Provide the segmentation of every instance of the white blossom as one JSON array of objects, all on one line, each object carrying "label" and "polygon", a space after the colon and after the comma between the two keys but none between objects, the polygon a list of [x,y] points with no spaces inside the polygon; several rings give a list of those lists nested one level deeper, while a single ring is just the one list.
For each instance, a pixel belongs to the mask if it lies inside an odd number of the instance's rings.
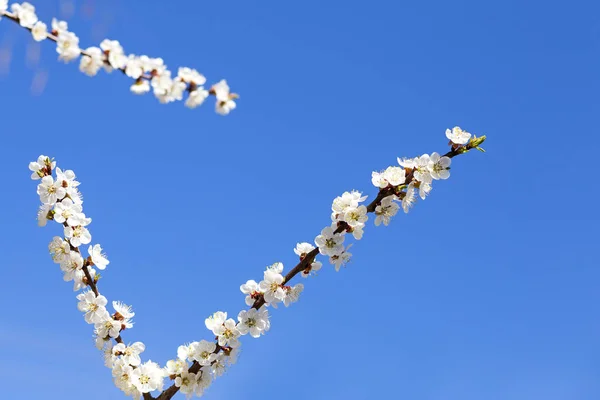
[{"label": "white blossom", "polygon": [[216,349],[216,344],[213,342],[209,342],[205,340],[201,340],[195,348],[195,351],[193,355],[193,359],[199,363],[200,365],[205,366],[209,365],[217,358],[217,354],[215,353]]},{"label": "white blossom", "polygon": [[51,25],[52,29],[52,33],[58,36],[60,33],[67,32],[68,30],[68,25],[66,21],[62,21],[58,20],[54,18],[53,17]]},{"label": "white blossom", "polygon": [[266,303],[276,303],[283,300],[285,297],[285,292],[282,286],[284,278],[281,274],[269,269],[264,272],[264,278],[259,284],[260,291],[264,293],[264,299]]},{"label": "white blossom", "polygon": [[11,11],[15,14],[19,21],[19,24],[23,27],[32,28],[37,21],[38,21],[38,17],[35,13],[35,7],[31,4],[27,2],[20,3],[22,4],[15,3],[11,5]]},{"label": "white blossom", "polygon": [[64,226],[64,234],[66,238],[68,238],[72,246],[77,247],[81,246],[83,244],[89,244],[91,241],[91,235],[87,229],[83,225],[79,225],[74,227],[68,226]]},{"label": "white blossom", "polygon": [[423,201],[430,193],[432,188],[432,187],[430,183],[424,182],[420,182],[419,187],[419,195]]},{"label": "white blossom", "polygon": [[191,109],[195,108],[201,105],[209,95],[209,91],[202,89],[195,89],[190,92],[187,99],[186,98],[185,106]]},{"label": "white blossom", "polygon": [[383,177],[390,185],[395,186],[399,186],[405,182],[405,170],[399,167],[389,166],[383,173]]},{"label": "white blossom", "polygon": [[8,7],[8,0],[0,0],[0,19],[2,18],[2,14],[6,11],[7,11]]},{"label": "white blossom", "polygon": [[386,226],[389,224],[391,218],[398,212],[399,208],[398,204],[393,201],[397,199],[395,195],[384,197],[381,202],[376,208],[375,211],[376,217],[375,221],[375,225],[378,226],[382,223]]},{"label": "white blossom", "polygon": [[192,342],[179,346],[177,350],[177,355],[179,359],[189,361],[193,360],[198,344],[198,342]]},{"label": "white blossom", "polygon": [[129,329],[133,327],[133,323],[131,320],[135,315],[132,309],[132,307],[119,301],[113,301],[112,304],[113,308],[116,312],[115,319],[119,320],[125,327],[125,328]]},{"label": "white blossom", "polygon": [[89,246],[88,251],[94,265],[100,270],[104,270],[109,263],[110,263],[105,254],[101,252],[104,251],[103,250],[99,243],[92,246]]},{"label": "white blossom", "polygon": [[48,204],[42,204],[39,209],[37,215],[38,227],[42,227],[46,226],[48,219],[48,215],[50,212],[52,208],[52,206]]},{"label": "white blossom", "polygon": [[350,227],[358,227],[363,226],[368,219],[366,206],[362,205],[358,207],[346,210],[343,219]]},{"label": "white blossom", "polygon": [[197,385],[195,393],[198,397],[202,396],[204,391],[211,385],[213,379],[211,373],[212,368],[209,366],[204,366],[200,371],[197,376]]},{"label": "white blossom", "polygon": [[234,320],[230,318],[225,321],[221,326],[217,327],[216,332],[217,337],[218,335],[218,341],[219,345],[223,347],[225,346],[238,347],[240,344],[238,337],[240,336],[240,332],[238,331],[237,326]]},{"label": "white blossom", "polygon": [[150,82],[144,79],[139,79],[131,85],[130,90],[135,94],[139,95],[147,93],[150,91]]},{"label": "white blossom", "polygon": [[53,170],[56,166],[56,161],[51,161],[48,157],[44,155],[40,155],[37,160],[29,163],[28,167],[31,172],[32,170],[31,180],[39,180],[45,175],[44,171],[48,166]]},{"label": "white blossom", "polygon": [[286,296],[284,300],[284,304],[287,308],[291,303],[297,302],[301,293],[302,293],[304,289],[304,285],[301,283],[299,283],[294,286],[290,288],[291,287],[287,287],[286,294]]},{"label": "white blossom", "polygon": [[352,253],[348,252],[348,250],[351,246],[350,244],[344,251],[344,252],[339,255],[334,256],[330,257],[330,263],[334,265],[335,267],[336,272],[339,272],[341,266],[345,266],[350,260]]},{"label": "white blossom", "polygon": [[178,359],[172,360],[167,361],[165,369],[165,375],[169,376],[173,376],[178,375],[188,370],[188,363],[184,360],[183,360],[179,358]]},{"label": "white blossom", "polygon": [[214,313],[209,317],[205,321],[206,328],[212,331],[214,335],[218,335],[220,331],[221,327],[227,318],[227,313],[219,311]]},{"label": "white blossom", "polygon": [[185,371],[175,378],[175,386],[179,388],[181,393],[186,395],[189,399],[196,390],[197,384],[197,378],[195,373],[192,373]]},{"label": "white blossom", "polygon": [[40,197],[41,202],[46,204],[53,205],[59,200],[63,198],[66,194],[66,190],[60,184],[60,182],[55,182],[53,176],[45,176],[41,179],[41,183],[38,185],[37,192]]},{"label": "white blossom", "polygon": [[59,33],[57,43],[57,52],[59,55],[59,60],[66,62],[72,61],[77,58],[81,54],[81,50],[79,47],[79,39],[74,33],[66,31]]},{"label": "white blossom", "polygon": [[408,213],[416,201],[415,189],[414,188],[413,184],[411,183],[408,187],[405,194],[404,198],[402,200],[402,207],[405,213]]},{"label": "white blossom", "polygon": [[297,243],[295,250],[294,248],[294,253],[301,257],[302,258],[315,249],[313,245],[309,243],[304,242],[302,243]]},{"label": "white blossom", "polygon": [[238,315],[238,330],[242,336],[243,335],[249,334],[256,339],[269,330],[270,326],[268,311],[265,307],[261,307],[261,309],[257,311],[254,307],[248,310],[242,310]]},{"label": "white blossom", "polygon": [[148,393],[155,390],[162,390],[164,383],[164,371],[155,363],[151,361],[148,361],[133,370],[132,375],[132,384],[142,393]]},{"label": "white blossom", "polygon": [[451,163],[451,159],[445,156],[441,157],[437,152],[431,153],[430,159],[428,165],[428,169],[430,173],[432,178],[436,180],[442,179],[443,180],[449,178],[450,174],[449,169]]},{"label": "white blossom", "polygon": [[415,179],[421,182],[431,183],[432,179],[429,168],[430,158],[429,154],[423,154],[423,155],[415,159],[414,176]]},{"label": "white blossom", "polygon": [[104,39],[100,45],[101,50],[107,55],[107,59],[109,64],[112,68],[119,69],[123,69],[127,62],[127,58],[124,54],[123,48],[118,41],[114,40]]},{"label": "white blossom", "polygon": [[70,198],[66,198],[56,204],[54,210],[54,220],[58,223],[62,224],[66,223],[71,227],[79,225],[82,215],[83,207],[79,204],[75,204]]},{"label": "white blossom", "polygon": [[81,255],[75,251],[70,252],[68,257],[67,257],[61,262],[60,267],[64,274],[63,279],[68,282],[77,278],[77,272],[82,269],[83,265],[83,259]]},{"label": "white blossom", "polygon": [[40,42],[46,39],[47,37],[47,25],[41,21],[37,21],[32,28],[31,32],[34,40],[38,42]]},{"label": "white blossom", "polygon": [[206,82],[206,78],[201,74],[197,70],[186,67],[179,67],[177,77],[181,80],[187,83],[192,83],[198,86],[204,85]]},{"label": "white blossom", "polygon": [[321,254],[330,256],[334,255],[338,255],[343,249],[344,236],[338,233],[334,233],[333,227],[327,227],[322,230],[320,235],[315,238],[315,243],[319,248]]},{"label": "white blossom", "polygon": [[123,361],[128,364],[133,366],[137,366],[141,364],[141,359],[140,354],[145,351],[145,345],[141,342],[136,342],[132,344],[127,346],[123,343],[117,343],[113,348],[113,354],[116,356],[120,356]]},{"label": "white blossom", "polygon": [[104,64],[104,60],[101,48],[95,47],[89,47],[85,50],[85,54],[81,58],[79,67],[80,71],[91,77],[96,75],[101,68]]},{"label": "white blossom", "polygon": [[456,126],[452,130],[446,129],[445,135],[449,140],[455,144],[463,145],[469,142],[471,135],[469,132],[462,130],[460,127]]},{"label": "white blossom", "polygon": [[55,236],[52,241],[48,246],[50,254],[54,262],[59,264],[66,260],[69,256],[70,252],[70,246],[69,242],[60,237]]},{"label": "white blossom", "polygon": [[140,78],[143,74],[143,66],[141,61],[136,55],[130,54],[127,59],[125,70],[126,75],[131,78],[136,79]]},{"label": "white blossom", "polygon": [[107,303],[107,299],[101,295],[97,296],[90,290],[77,295],[77,299],[79,300],[78,307],[79,311],[84,312],[85,321],[90,324],[97,323],[105,320],[108,313],[105,307]]},{"label": "white blossom", "polygon": [[222,80],[216,84],[211,87],[211,92],[215,94],[216,100],[216,104],[215,109],[218,114],[225,115],[229,114],[232,110],[236,108],[236,104],[233,100],[236,96],[230,93],[230,89],[228,85],[225,80]]},{"label": "white blossom", "polygon": [[101,337],[105,337],[110,336],[111,338],[115,338],[119,336],[121,328],[121,321],[113,320],[107,312],[104,319],[96,323],[95,324],[95,328],[97,335]]},{"label": "white blossom", "polygon": [[241,292],[247,295],[245,298],[246,305],[251,306],[253,305],[260,291],[258,283],[253,280],[248,280],[246,283],[241,285],[240,288]]},{"label": "white blossom", "polygon": [[141,394],[138,390],[133,384],[132,380],[134,368],[126,363],[122,360],[117,360],[113,363],[112,372],[113,376],[115,385],[121,390],[128,396],[132,396],[136,399],[140,399]]}]

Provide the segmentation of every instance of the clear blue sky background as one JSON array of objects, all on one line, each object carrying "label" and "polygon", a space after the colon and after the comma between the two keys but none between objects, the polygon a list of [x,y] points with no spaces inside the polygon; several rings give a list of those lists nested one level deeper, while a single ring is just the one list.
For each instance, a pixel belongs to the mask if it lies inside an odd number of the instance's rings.
[{"label": "clear blue sky background", "polygon": [[[25,61],[30,35],[9,21],[0,21],[0,46],[12,50],[12,60],[1,81],[3,194],[0,238],[1,270],[0,377],[4,398],[67,400],[121,398],[91,339],[92,332],[77,310],[75,296],[46,252],[47,243],[61,231],[55,223],[39,230],[35,221],[38,199],[26,165],[40,154],[54,156],[62,167],[74,169],[81,181],[94,240],[104,245],[111,262],[99,287],[110,300],[119,299],[136,307],[136,326],[124,337],[147,343],[144,358],[165,363],[183,342],[210,338],[203,319],[218,309],[234,315],[245,305],[238,286],[249,279],[260,280],[264,266],[280,260],[289,268],[297,262],[292,250],[297,241],[311,241],[329,219],[331,200],[345,190],[358,189],[374,196],[369,173],[395,163],[396,157],[446,150],[445,128],[457,125],[477,134],[488,134],[487,154],[475,153],[454,160],[451,179],[435,186],[431,197],[388,227],[367,227],[365,238],[353,247],[353,263],[337,275],[328,264],[317,278],[305,281],[306,290],[299,304],[273,312],[271,331],[258,341],[246,336],[240,362],[210,388],[206,399],[275,399],[538,400],[594,400],[600,398],[600,293],[598,289],[597,129],[600,101],[600,5],[592,1],[370,1],[180,1],[78,2],[69,23],[86,47],[108,37],[121,40],[127,52],[163,57],[169,66],[197,67],[212,82],[225,77],[241,96],[238,111],[225,118],[215,115],[212,103],[191,112],[181,104],[159,105],[152,96],[138,98],[128,93],[129,80],[120,74],[85,77],[76,66],[57,63],[53,44],[43,43],[39,63]],[[59,13],[58,1],[37,2],[40,17],[47,21]],[[49,78],[41,96],[31,92],[32,79],[38,73]]]}]

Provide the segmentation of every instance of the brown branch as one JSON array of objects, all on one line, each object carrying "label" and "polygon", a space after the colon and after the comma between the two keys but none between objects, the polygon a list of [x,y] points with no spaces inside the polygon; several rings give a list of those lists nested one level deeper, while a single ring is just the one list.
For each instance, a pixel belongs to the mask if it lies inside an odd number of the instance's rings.
[{"label": "brown branch", "polygon": [[[282,286],[289,282],[299,273],[307,269],[319,253],[319,249],[315,248],[303,257],[297,265],[285,275]],[[395,187],[389,187],[380,189],[376,197],[367,207],[367,212],[371,213],[375,212],[376,208],[384,198],[397,193]],[[476,147],[469,144],[465,146],[454,147],[448,152],[442,156],[452,158],[460,154],[463,154]],[[156,400],[170,400],[180,389],[174,384],[159,394]],[[260,309],[265,303],[264,296],[260,295],[255,301],[251,308]],[[187,371],[191,373],[197,373],[202,366],[195,360]],[[414,179],[412,169],[407,175],[404,185],[409,185]],[[333,233],[342,233],[348,226],[344,222]],[[221,349],[217,342],[216,354]],[[143,398],[147,400],[153,399],[153,397]]]}]

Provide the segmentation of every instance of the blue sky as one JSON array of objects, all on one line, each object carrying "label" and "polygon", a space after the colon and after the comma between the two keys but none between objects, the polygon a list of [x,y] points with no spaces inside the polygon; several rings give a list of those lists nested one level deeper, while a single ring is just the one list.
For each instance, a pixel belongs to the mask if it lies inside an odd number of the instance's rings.
[{"label": "blue sky", "polygon": [[[136,323],[125,339],[147,343],[146,357],[164,364],[185,341],[211,338],[203,319],[218,309],[234,315],[245,305],[238,286],[249,279],[260,279],[265,266],[280,260],[289,269],[297,262],[292,250],[298,241],[311,241],[329,219],[331,200],[346,190],[357,189],[374,196],[369,173],[395,163],[396,157],[446,150],[445,129],[456,125],[488,138],[486,154],[474,153],[455,159],[450,180],[435,185],[431,197],[386,227],[368,227],[364,239],[353,247],[354,261],[338,274],[329,266],[307,282],[300,302],[272,313],[270,333],[257,341],[245,336],[240,362],[210,388],[206,399],[286,399],[529,400],[591,400],[600,397],[600,333],[596,164],[600,77],[600,6],[592,1],[551,2],[411,1],[208,2],[176,1],[78,2],[68,22],[86,47],[107,37],[120,40],[126,51],[163,57],[168,65],[197,67],[212,83],[224,77],[241,96],[238,109],[227,118],[215,115],[210,104],[191,112],[181,104],[159,105],[152,96],[139,98],[128,93],[129,80],[119,74],[85,77],[74,64],[61,65],[50,42],[42,44],[39,64],[26,59],[33,40],[10,21],[0,21],[0,47],[13,56],[1,79],[3,194],[0,205],[4,213],[0,235],[3,322],[0,326],[0,373],[6,398],[95,399],[121,398],[91,341],[91,330],[77,310],[75,296],[46,252],[47,243],[61,231],[55,224],[39,230],[35,222],[38,199],[26,163],[44,153],[78,174],[94,241],[103,244],[111,261],[99,288],[111,300],[121,300],[135,307]],[[58,1],[35,3],[44,21],[60,14]],[[44,89],[31,92],[33,77],[48,77]]]}]

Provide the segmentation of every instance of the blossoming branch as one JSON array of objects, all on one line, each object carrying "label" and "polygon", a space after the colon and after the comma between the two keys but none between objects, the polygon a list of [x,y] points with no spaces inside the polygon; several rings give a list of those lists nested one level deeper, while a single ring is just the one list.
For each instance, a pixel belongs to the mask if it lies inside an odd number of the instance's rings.
[{"label": "blossoming branch", "polygon": [[[214,341],[202,340],[182,345],[177,350],[177,357],[168,361],[164,367],[149,360],[143,363],[140,355],[146,348],[142,342],[125,343],[122,333],[133,326],[132,319],[135,314],[130,306],[117,301],[112,302],[114,313],[107,310],[108,301],[98,290],[99,276],[96,269],[103,270],[110,264],[100,244],[93,244],[88,227],[92,220],[83,213],[83,202],[74,171],[57,168],[55,161],[43,155],[29,165],[34,180],[40,180],[37,191],[42,203],[38,215],[38,225],[45,226],[51,219],[62,226],[64,237],[54,237],[48,248],[55,263],[59,264],[65,281],[73,282],[74,291],[82,291],[77,296],[79,309],[84,315],[84,320],[94,328],[96,347],[104,353],[105,365],[111,369],[115,385],[127,395],[135,398],[169,400],[178,392],[191,396],[201,396],[214,380],[236,361],[241,345],[240,336],[249,335],[256,339],[270,330],[269,306],[275,308],[282,303],[287,307],[298,300],[304,288],[302,282],[291,286],[290,282],[298,273],[305,279],[322,268],[322,262],[315,259],[320,255],[325,256],[338,272],[352,257],[348,236],[358,240],[362,238],[370,213],[375,215],[374,225],[388,225],[401,207],[407,214],[420,197],[423,201],[431,193],[433,181],[449,179],[452,158],[474,149],[483,150],[480,146],[487,137],[476,137],[458,127],[445,131],[451,149],[443,155],[434,152],[414,158],[398,158],[398,164],[372,173],[372,182],[378,189],[378,194],[372,202],[365,206],[366,196],[357,191],[346,192],[333,200],[330,225],[323,228],[312,244],[306,242],[298,243],[294,250],[299,259],[298,264],[283,276],[284,266],[280,261],[266,268],[261,281],[249,280],[239,287],[249,308],[240,311],[235,318],[228,318],[227,312],[219,311],[205,319],[205,324],[214,337]],[[171,386],[164,390],[166,378],[172,381]],[[83,254],[82,246],[87,246],[87,256]],[[150,392],[159,392],[156,398]]]},{"label": "blossoming branch", "polygon": [[162,103],[167,103],[183,100],[186,93],[185,107],[195,108],[201,105],[210,94],[216,97],[215,111],[222,115],[226,115],[236,108],[235,100],[239,95],[230,92],[230,88],[225,80],[221,80],[207,90],[203,86],[206,82],[206,78],[196,70],[186,67],[179,68],[176,76],[172,78],[172,73],[161,58],[151,58],[145,55],[138,56],[134,54],[126,55],[119,41],[106,39],[100,43],[100,47],[89,47],[84,50],[79,47],[79,38],[72,32],[68,30],[67,22],[53,19],[50,31],[45,23],[38,19],[34,6],[27,2],[11,4],[10,8],[11,12],[8,11],[8,0],[0,0],[0,19],[4,16],[30,31],[34,40],[40,42],[46,40],[55,41],[59,60],[66,62],[74,61],[81,56],[79,70],[89,76],[94,76],[102,69],[109,73],[117,69],[135,81],[130,88],[131,92],[139,95],[147,93],[152,90],[156,98]]}]

